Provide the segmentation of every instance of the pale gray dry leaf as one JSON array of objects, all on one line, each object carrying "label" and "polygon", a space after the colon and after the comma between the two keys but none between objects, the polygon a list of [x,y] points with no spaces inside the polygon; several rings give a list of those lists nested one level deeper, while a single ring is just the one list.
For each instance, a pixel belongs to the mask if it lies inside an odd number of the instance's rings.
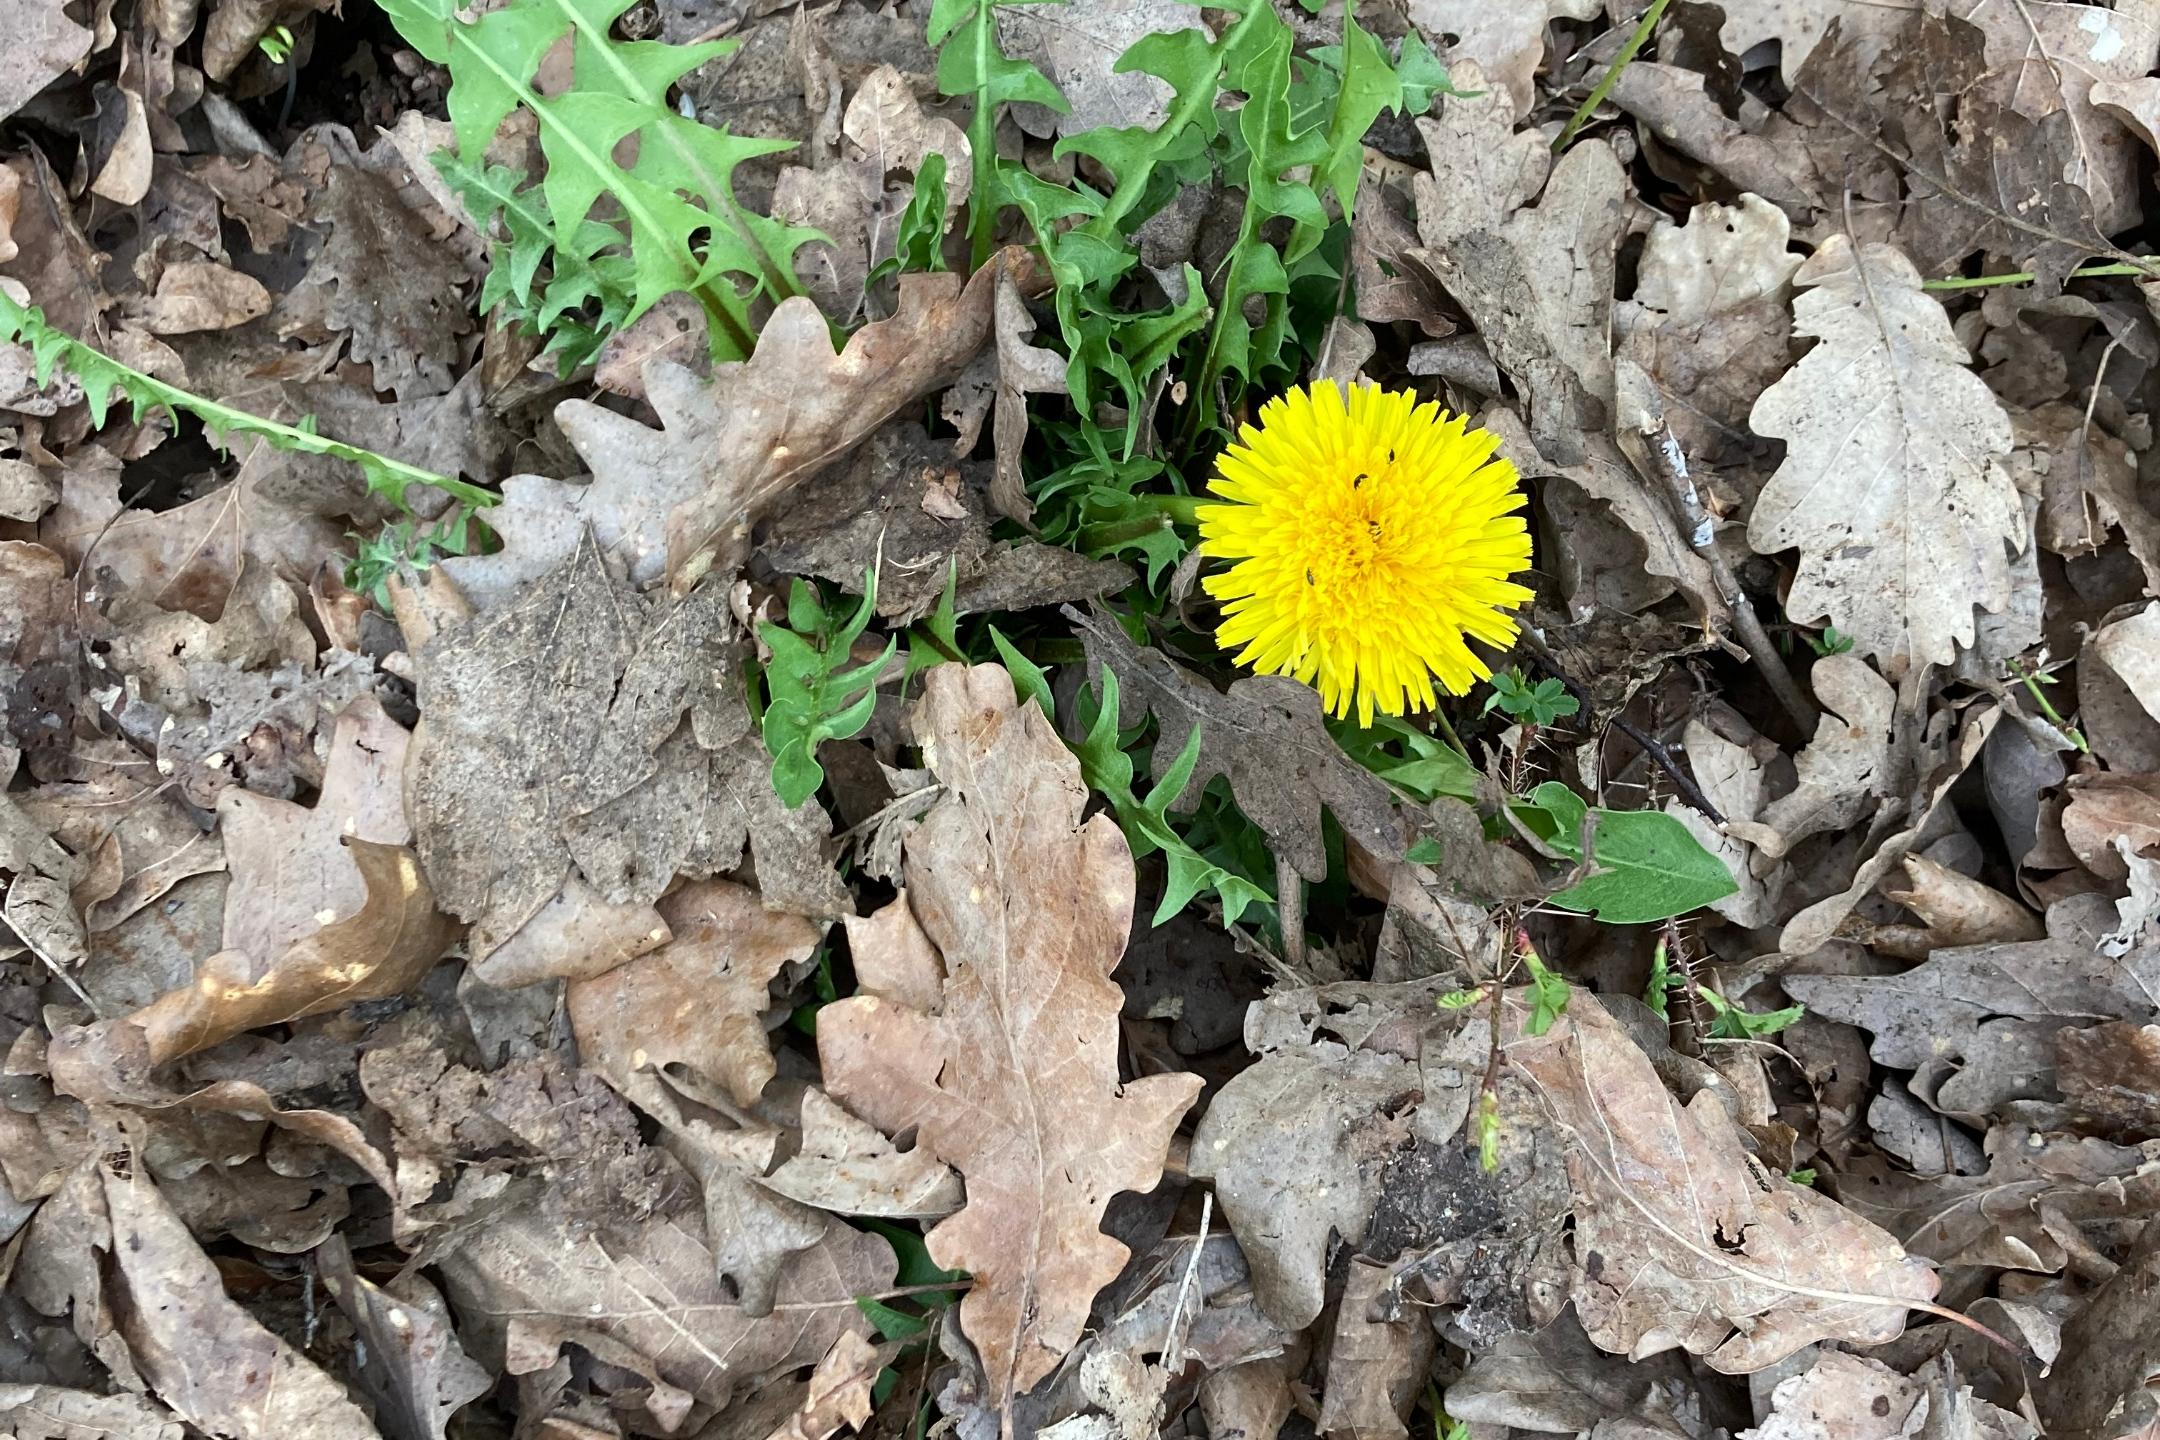
[{"label": "pale gray dry leaf", "polygon": [[1466,60],[1451,68],[1452,84],[1468,94],[1443,97],[1438,118],[1418,120],[1418,128],[1436,168],[1413,178],[1418,239],[1429,250],[1446,252],[1461,237],[1483,230],[1494,230],[1542,189],[1553,164],[1550,147],[1535,131],[1516,132],[1511,96],[1501,88],[1486,84],[1486,72],[1474,61]]},{"label": "pale gray dry leaf", "polygon": [[1769,1412],[1755,1429],[1741,1432],[1742,1440],[1909,1440],[1919,1426],[1912,1412],[1925,1404],[1925,1389],[1875,1359],[1827,1350],[1804,1372],[1779,1380],[1769,1396]]},{"label": "pale gray dry leaf", "polygon": [[2074,556],[2092,552],[2104,541],[2109,527],[2119,529],[2145,576],[2149,593],[2160,590],[2160,523],[2139,494],[2136,457],[2122,440],[2085,414],[2083,406],[2051,401],[2013,419],[2013,434],[2021,443],[2020,459],[2038,473],[2041,502],[2037,531],[2042,542],[2055,553]]},{"label": "pale gray dry leaf", "polygon": [[853,1116],[821,1090],[811,1086],[802,1096],[800,1148],[760,1183],[805,1205],[840,1214],[924,1219],[941,1217],[959,1209],[964,1197],[959,1177],[921,1146],[903,1152],[873,1126]]},{"label": "pale gray dry leaf", "polygon": [[1761,392],[1790,366],[1789,285],[1802,257],[1789,251],[1790,223],[1781,211],[1755,194],[1743,194],[1737,206],[1696,205],[1684,226],[1659,225],[1645,240],[1634,301],[1620,305],[1614,320],[1625,331],[1620,353],[1638,364],[1655,385],[1664,416],[1687,457],[1696,465],[1718,465],[1747,457],[1756,444],[1747,429],[1747,416]]},{"label": "pale gray dry leaf", "polygon": [[970,1270],[976,1281],[960,1308],[961,1323],[982,1357],[988,1403],[999,1406],[1032,1387],[1079,1341],[1095,1294],[1120,1271],[1130,1252],[1098,1228],[1112,1195],[1156,1186],[1174,1126],[1201,1086],[1198,1076],[1158,1074],[1119,1085],[1116,1056],[1121,992],[1108,977],[1130,934],[1135,887],[1132,859],[1113,820],[1101,814],[1082,824],[1088,794],[1075,761],[1040,708],[1019,699],[1001,667],[946,665],[928,670],[913,725],[932,770],[947,789],[906,842],[909,907],[947,965],[942,1010],[934,1016],[871,997],[843,998],[820,1011],[817,1041],[826,1085],[836,1098],[889,1134],[915,1126],[920,1146],[960,1170],[968,1185],[968,1205],[928,1232],[929,1255],[940,1265]]},{"label": "pale gray dry leaf", "polygon": [[715,1408],[783,1373],[815,1364],[842,1334],[868,1335],[869,1325],[854,1299],[890,1288],[897,1262],[883,1238],[835,1224],[816,1247],[793,1257],[781,1274],[771,1315],[750,1317],[721,1282],[700,1221],[693,1216],[655,1216],[639,1224],[583,1232],[526,1209],[499,1216],[443,1258],[440,1266],[457,1313],[493,1364],[514,1356],[519,1371],[546,1368],[563,1344],[579,1345],[600,1360],[648,1378],[654,1388],[646,1407],[669,1431],[678,1427],[693,1401]]},{"label": "pale gray dry leaf", "polygon": [[1428,233],[1424,208],[1427,197],[1454,185],[1457,165],[1481,170],[1481,163],[1437,151],[1433,186],[1419,185],[1421,236],[1427,248],[1412,252],[1470,315],[1495,362],[1525,393],[1531,434],[1545,456],[1565,465],[1582,459],[1585,434],[1606,432],[1611,421],[1614,383],[1610,333],[1616,250],[1624,226],[1625,174],[1609,145],[1601,139],[1575,144],[1557,162],[1537,205],[1469,228],[1453,203],[1444,228],[1454,234]]},{"label": "pale gray dry leaf", "polygon": [[1712,902],[1709,908],[1740,926],[1750,929],[1775,922],[1789,873],[1785,867],[1757,863],[1753,846],[1740,837],[1739,828],[1755,820],[1764,802],[1766,782],[1763,766],[1746,746],[1729,739],[1699,719],[1690,719],[1683,732],[1683,749],[1696,785],[1728,823],[1723,827],[1713,826],[1703,814],[1675,798],[1667,801],[1664,810],[1685,825],[1705,848],[1724,862],[1741,888],[1734,894]]},{"label": "pale gray dry leaf", "polygon": [[1808,677],[1824,713],[1810,742],[1794,759],[1796,787],[1761,808],[1758,825],[1740,833],[1773,859],[1782,857],[1807,836],[1847,829],[1872,807],[1872,803],[1890,789],[1889,757],[1897,700],[1895,689],[1856,655],[1847,653],[1820,657]]},{"label": "pale gray dry leaf", "polygon": [[[2160,1340],[2151,1324],[2150,1298],[2160,1274],[2160,1229],[2147,1224],[2121,1265],[2063,1330],[2064,1352],[2083,1362],[2059,1365],[2035,1387],[2036,1408],[2049,1436],[2072,1440],[2099,1440],[2151,1431],[2160,1407],[2146,1382],[2159,1356]],[[2026,1440],[2027,1431],[2012,1440]]]},{"label": "pale gray dry leaf", "polygon": [[333,1237],[318,1251],[317,1264],[325,1286],[365,1343],[355,1351],[356,1378],[373,1403],[378,1426],[385,1432],[385,1440],[445,1440],[446,1428],[455,1411],[493,1390],[494,1377],[469,1358],[458,1341],[446,1306],[432,1285],[417,1275],[400,1275],[381,1287],[356,1273],[345,1238]]},{"label": "pale gray dry leaf", "polygon": [[1588,1334],[1600,1347],[1639,1358],[1676,1346],[1703,1357],[1720,1373],[1743,1374],[1767,1367],[1819,1340],[1882,1343],[1903,1332],[1907,1308],[1932,1301],[1938,1284],[1927,1265],[1906,1255],[1892,1237],[1816,1190],[1799,1186],[1760,1163],[1715,1093],[1706,1089],[1684,1106],[1668,1094],[1648,1058],[1595,1000],[1577,993],[1564,1016],[1543,1037],[1518,1039],[1505,1046],[1510,1065],[1528,1075],[1549,1114],[1570,1141],[1569,1172],[1576,1194],[1574,1302]]},{"label": "pale gray dry leaf", "polygon": [[1796,220],[1804,220],[1832,203],[1810,151],[1802,146],[1784,145],[1727,115],[1698,72],[1639,59],[1620,72],[1609,96],[1613,104],[1636,118],[1662,142],[1725,177],[1736,189],[1761,196]]},{"label": "pale gray dry leaf", "polygon": [[2096,941],[2113,916],[2110,907],[2091,896],[2060,902],[2047,914],[2050,939],[1942,949],[1911,971],[1891,976],[1787,975],[1785,990],[1812,1014],[1861,1026],[1872,1034],[1871,1054],[1879,1063],[1915,1073],[1913,1091],[1945,1113],[1980,1116],[2015,1098],[2053,1099],[2056,1031],[2108,1019],[2144,1023],[2160,1016],[2160,947],[2140,946],[2117,958],[2100,954]]},{"label": "pale gray dry leaf", "polygon": [[1604,1435],[1607,1424],[1625,1419],[1639,1421],[1646,1428],[1622,1431],[1629,1437],[1702,1435],[1702,1403],[1698,1385],[1676,1351],[1634,1360],[1612,1356],[1593,1345],[1571,1311],[1537,1332],[1509,1334],[1474,1354],[1466,1371],[1446,1390],[1448,1414],[1473,1426],[1512,1426],[1519,1432]]},{"label": "pale gray dry leaf", "polygon": [[262,1440],[302,1434],[327,1440],[379,1440],[378,1432],[342,1386],[227,1296],[221,1276],[146,1174],[119,1175],[103,1164],[96,1167],[112,1228],[110,1265],[125,1303],[116,1307],[119,1331],[151,1391],[188,1422],[212,1434]]},{"label": "pale gray dry leaf", "polygon": [[1325,729],[1319,697],[1309,686],[1276,675],[1238,679],[1223,693],[1156,650],[1137,647],[1116,623],[1068,608],[1063,612],[1082,634],[1093,671],[1107,667],[1119,677],[1123,724],[1136,724],[1151,711],[1160,725],[1156,765],[1167,766],[1199,732],[1198,756],[1185,789],[1170,804],[1181,811],[1197,806],[1202,789],[1218,774],[1228,779],[1245,814],[1268,836],[1271,849],[1310,881],[1323,881],[1328,873],[1321,811],[1332,813],[1347,835],[1373,853],[1399,856],[1406,842],[1388,787],[1345,755]]},{"label": "pale gray dry leaf", "polygon": [[1969,358],[1910,261],[1888,244],[1861,247],[1834,235],[1798,271],[1795,329],[1821,342],[1757,401],[1749,421],[1757,434],[1787,441],[1787,457],[1760,493],[1749,522],[1748,543],[1762,555],[1797,546],[1802,558],[1785,608],[1794,619],[1828,617],[1864,653],[1899,662],[1948,664],[1974,637],[1973,607],[1999,612],[2009,601],[2006,543],[2020,550],[2029,542],[2021,502],[1999,459],[2012,448],[2009,422],[1998,400],[1965,365]]},{"label": "pale gray dry leaf", "polygon": [[128,1393],[98,1394],[46,1384],[0,1384],[0,1426],[15,1440],[184,1440],[184,1423],[146,1397]]},{"label": "pale gray dry leaf", "polygon": [[8,36],[9,44],[0,51],[0,121],[12,116],[53,81],[82,62],[90,52],[95,32],[71,19],[62,7],[39,0],[7,0],[0,4],[0,32]]},{"label": "pale gray dry leaf", "polygon": [[2160,721],[2160,601],[2126,617],[2102,626],[2091,638],[2088,645],[2123,684],[2149,716]]},{"label": "pale gray dry leaf", "polygon": [[1796,76],[1834,19],[1848,38],[1864,38],[1868,57],[1883,52],[1923,8],[1919,0],[1879,0],[1869,5],[1852,5],[1843,0],[1727,0],[1720,37],[1727,50],[1742,56],[1764,41],[1780,41],[1780,67],[1788,82]]},{"label": "pale gray dry leaf", "polygon": [[460,358],[460,337],[473,328],[470,310],[461,293],[470,275],[451,250],[430,240],[421,221],[403,204],[389,181],[354,166],[339,165],[330,171],[319,214],[331,232],[294,294],[295,314],[280,325],[287,336],[316,328],[311,310],[319,306],[321,328],[349,335],[350,358],[371,367],[376,388],[406,398],[449,392],[453,367]]},{"label": "pale gray dry leaf", "polygon": [[1199,13],[1179,0],[1100,0],[1088,5],[1046,10],[1036,7],[1015,7],[998,11],[998,35],[1006,54],[1034,62],[1064,96],[1070,108],[1061,114],[1037,105],[1015,106],[1015,117],[1029,133],[1042,137],[1078,134],[1097,127],[1152,127],[1162,122],[1173,93],[1163,80],[1140,72],[1117,73],[1116,62],[1129,46],[1146,35],[1194,29]]},{"label": "pale gray dry leaf", "polygon": [[269,312],[272,302],[271,294],[258,280],[226,266],[208,262],[182,262],[166,266],[159,275],[154,291],[131,307],[131,318],[150,335],[172,335],[232,328]]},{"label": "pale gray dry leaf", "polygon": [[1354,1244],[1363,1240],[1389,1156],[1409,1138],[1407,1121],[1389,1116],[1422,1092],[1418,1066],[1397,1056],[1320,1043],[1301,1051],[1266,1054],[1231,1078],[1213,1100],[1195,1132],[1188,1165],[1194,1178],[1213,1182],[1216,1197],[1252,1268],[1254,1289],[1264,1315],[1289,1330],[1312,1324],[1324,1305],[1331,1234]]},{"label": "pale gray dry leaf", "polygon": [[1537,100],[1536,73],[1544,61],[1546,28],[1553,18],[1588,19],[1601,13],[1595,0],[1527,0],[1523,3],[1491,4],[1483,0],[1410,0],[1407,15],[1448,65],[1459,89],[1477,88],[1461,80],[1459,66],[1465,61],[1474,61],[1499,91],[1510,99],[1513,120],[1526,116]]}]

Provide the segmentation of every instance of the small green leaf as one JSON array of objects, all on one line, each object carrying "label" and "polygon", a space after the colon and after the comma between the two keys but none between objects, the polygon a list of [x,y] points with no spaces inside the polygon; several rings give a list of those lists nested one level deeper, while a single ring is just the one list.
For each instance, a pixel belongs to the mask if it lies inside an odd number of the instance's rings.
[{"label": "small green leaf", "polygon": [[1442,1009],[1451,1010],[1465,1009],[1478,1003],[1484,996],[1484,991],[1478,988],[1467,988],[1450,991],[1437,998],[1436,1004]]},{"label": "small green leaf", "polygon": [[1559,853],[1579,861],[1581,824],[1586,816],[1595,815],[1593,842],[1596,872],[1591,877],[1550,897],[1548,902],[1566,910],[1596,914],[1610,924],[1646,923],[1678,916],[1737,892],[1738,885],[1722,861],[1706,850],[1683,823],[1663,812],[1592,810],[1562,782],[1548,781],[1535,788],[1528,800],[1509,803]]},{"label": "small green leaf", "polygon": [[1440,863],[1444,857],[1444,849],[1439,840],[1431,836],[1421,836],[1409,847],[1404,856],[1404,862],[1421,865],[1434,865]]},{"label": "small green leaf", "polygon": [[1544,1035],[1567,1008],[1571,991],[1565,979],[1549,970],[1534,950],[1526,948],[1521,953],[1530,977],[1529,987],[1532,1011],[1524,1026],[1525,1033],[1533,1037]]},{"label": "small green leaf", "polygon": [[1732,1039],[1751,1039],[1778,1033],[1804,1016],[1805,1006],[1795,1005],[1768,1012],[1752,1012],[1735,1004],[1707,985],[1697,985],[1696,992],[1715,1014],[1710,1031],[1711,1038]]},{"label": "small green leaf", "polygon": [[766,622],[759,630],[772,658],[765,670],[766,705],[760,721],[761,734],[773,758],[772,779],[777,793],[790,809],[805,803],[824,782],[816,751],[824,741],[849,738],[861,732],[876,708],[876,680],[897,650],[898,637],[889,637],[879,657],[854,668],[841,668],[875,611],[877,578],[874,570],[866,571],[862,601],[845,621],[837,623],[819,600],[815,588],[798,579],[791,590],[788,629]]},{"label": "small green leaf", "polygon": [[1477,1124],[1479,1159],[1481,1169],[1488,1175],[1496,1173],[1499,1168],[1499,1147],[1501,1136],[1500,1112],[1497,1094],[1489,1088],[1481,1092]]}]

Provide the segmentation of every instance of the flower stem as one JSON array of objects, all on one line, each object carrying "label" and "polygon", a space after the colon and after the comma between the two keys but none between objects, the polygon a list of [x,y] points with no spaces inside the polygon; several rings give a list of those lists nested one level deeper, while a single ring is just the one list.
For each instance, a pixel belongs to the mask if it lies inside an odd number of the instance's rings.
[{"label": "flower stem", "polygon": [[1609,95],[1621,73],[1632,63],[1648,41],[1671,0],[1652,0],[1633,32],[1617,53],[1597,84],[1571,117],[1551,146],[1555,154],[1564,151]]},{"label": "flower stem", "polygon": [[1213,503],[1209,497],[1177,494],[1147,494],[1136,497],[1176,523],[1197,527],[1199,521],[1199,507],[1204,504]]}]

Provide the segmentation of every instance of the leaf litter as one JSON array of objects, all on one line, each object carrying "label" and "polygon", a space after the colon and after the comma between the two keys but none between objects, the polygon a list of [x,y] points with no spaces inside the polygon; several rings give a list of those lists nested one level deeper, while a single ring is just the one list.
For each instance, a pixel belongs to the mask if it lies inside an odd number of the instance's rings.
[{"label": "leaf litter", "polygon": [[[2145,196],[2160,127],[2160,17],[2143,1],[1963,6],[1415,1],[1403,9],[1139,3],[653,4],[44,5],[0,0],[0,1092],[0,1430],[40,1436],[1055,1436],[1993,1436],[2143,1434],[2159,1411],[2149,1304],[2160,1197],[2160,525],[2146,488],[2159,343]],[[1493,432],[1529,489],[1535,592],[1492,686],[1360,726],[1220,651],[1197,508],[1218,453],[1283,389],[1320,380],[1409,388]]]}]

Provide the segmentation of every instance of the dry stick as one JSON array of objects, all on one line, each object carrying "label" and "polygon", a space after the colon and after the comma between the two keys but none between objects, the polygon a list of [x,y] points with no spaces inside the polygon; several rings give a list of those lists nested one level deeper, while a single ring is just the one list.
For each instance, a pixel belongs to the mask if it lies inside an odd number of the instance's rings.
[{"label": "dry stick", "polygon": [[1303,977],[1307,958],[1303,908],[1302,879],[1292,865],[1280,855],[1275,857],[1278,916],[1282,937],[1283,963]]},{"label": "dry stick", "polygon": [[[1616,711],[1606,721],[1636,743],[1644,753],[1672,782],[1679,798],[1702,814],[1714,824],[1723,826],[1725,819],[1665,746]],[[1586,719],[1595,713],[1593,701],[1586,691],[1560,667],[1557,658],[1537,629],[1526,624],[1522,626],[1522,635],[1537,657],[1539,668],[1562,684],[1577,701]]]},{"label": "dry stick", "polygon": [[1715,526],[1688,471],[1686,458],[1668,423],[1661,419],[1656,428],[1642,433],[1652,466],[1676,510],[1685,541],[1710,567],[1720,595],[1731,612],[1742,642],[1780,703],[1799,726],[1803,737],[1812,737],[1820,715],[1801,690],[1760,621],[1733,572],[1715,542]]}]

